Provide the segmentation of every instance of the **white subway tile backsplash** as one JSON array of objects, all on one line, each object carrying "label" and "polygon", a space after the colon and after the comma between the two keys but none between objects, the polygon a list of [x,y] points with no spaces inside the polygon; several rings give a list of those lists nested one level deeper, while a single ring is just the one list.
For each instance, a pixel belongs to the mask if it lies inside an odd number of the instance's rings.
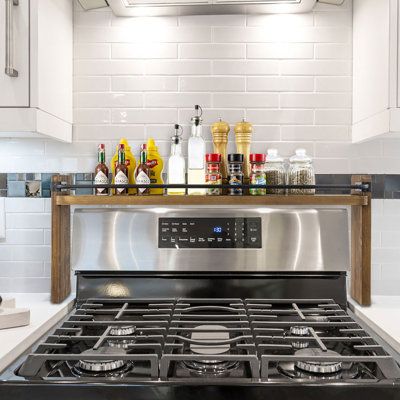
[{"label": "white subway tile backsplash", "polygon": [[22,277],[26,278],[43,277],[44,273],[44,265],[43,261],[14,261],[10,262],[0,262],[0,280],[3,280],[5,278],[18,278]]},{"label": "white subway tile backsplash", "polygon": [[99,109],[101,108],[87,109],[74,109],[74,124],[103,124],[110,123],[111,119],[111,111],[108,109]]},{"label": "white subway tile backsplash", "polygon": [[175,123],[177,118],[177,110],[165,108],[166,109],[158,108],[160,109],[155,108],[153,109],[148,108],[144,109],[116,109],[112,110],[112,122],[117,124],[121,123],[126,124],[140,124],[144,123],[148,124],[157,123]]},{"label": "white subway tile backsplash", "polygon": [[81,93],[77,92],[79,93],[75,93],[75,101],[74,106],[81,109],[88,108],[102,108],[139,107],[143,107],[143,94],[138,92],[99,92],[91,93],[87,92]]},{"label": "white subway tile backsplash", "polygon": [[247,77],[246,82],[247,82],[246,87],[247,91],[266,92],[314,92],[314,77],[292,77],[262,76],[253,77]]},{"label": "white subway tile backsplash", "polygon": [[21,213],[6,213],[6,229],[31,229],[50,228],[50,214],[40,213],[32,213],[25,212]]},{"label": "white subway tile backsplash", "polygon": [[177,60],[150,60],[146,62],[145,70],[147,75],[170,75],[174,76],[185,75],[207,75],[211,73],[211,62],[207,60],[187,60],[183,61]]},{"label": "white subway tile backsplash", "polygon": [[252,59],[310,59],[314,57],[314,45],[311,43],[264,43],[260,44],[247,44],[247,58]]},{"label": "white subway tile backsplash", "polygon": [[[12,244],[12,245],[16,244],[21,245],[44,245],[43,234],[43,229],[8,229],[6,232],[6,240],[7,244]],[[19,211],[24,210],[22,207]],[[1,246],[0,249],[1,252]]]},{"label": "white subway tile backsplash", "polygon": [[352,48],[350,44],[325,43],[323,44],[315,44],[315,59],[342,59],[346,60],[351,59],[352,53]]},{"label": "white subway tile backsplash", "polygon": [[280,95],[280,104],[281,108],[325,108],[329,109],[336,108],[351,108],[351,94],[343,93],[309,93],[305,94],[301,93],[284,93]]},{"label": "white subway tile backsplash", "polygon": [[236,60],[217,60],[213,62],[212,74],[217,75],[278,75],[280,70],[279,61],[275,60],[248,60],[244,61]]},{"label": "white subway tile backsplash", "polygon": [[246,108],[275,108],[279,107],[279,95],[274,93],[229,93],[229,96],[225,93],[213,93],[213,107]]},{"label": "white subway tile backsplash", "polygon": [[179,58],[182,59],[242,59],[246,57],[246,44],[219,44],[211,43],[209,44],[185,43],[179,45]]},{"label": "white subway tile backsplash", "polygon": [[291,141],[300,140],[311,141],[326,142],[324,141],[348,142],[350,139],[350,127],[343,125],[337,126],[282,126],[282,141]]},{"label": "white subway tile backsplash", "polygon": [[269,27],[280,28],[283,26],[294,28],[305,26],[314,26],[314,13],[302,13],[300,14],[247,14],[247,26],[254,26]]},{"label": "white subway tile backsplash", "polygon": [[345,61],[341,60],[282,60],[280,66],[282,75],[303,75],[310,76],[308,75],[319,76],[351,76],[351,71],[352,65],[350,61],[346,60]]},{"label": "white subway tile backsplash", "polygon": [[155,91],[165,92],[174,91],[178,91],[178,78],[173,76],[117,76],[111,78],[111,90],[120,92]]},{"label": "white subway tile backsplash", "polygon": [[158,93],[152,92],[154,93],[146,93],[144,96],[144,101],[145,107],[149,107],[182,108],[191,107],[195,104],[200,104],[205,107],[211,107],[211,93]]},{"label": "white subway tile backsplash", "polygon": [[77,76],[74,80],[74,92],[106,92],[110,91],[111,87],[111,78],[106,76],[103,77],[99,76]]},{"label": "white subway tile backsplash", "polygon": [[176,58],[178,53],[177,44],[173,43],[113,43],[112,46],[112,59],[153,59],[172,58]]},{"label": "white subway tile backsplash", "polygon": [[323,92],[333,92],[350,93],[351,96],[352,88],[352,77],[331,77],[325,76],[323,77],[316,77],[316,91],[320,93]]},{"label": "white subway tile backsplash", "polygon": [[181,91],[204,91],[211,92],[218,91],[232,92],[245,91],[245,77],[217,77],[213,76],[211,77],[181,77],[179,81],[179,87]]},{"label": "white subway tile backsplash", "polygon": [[180,16],[178,20],[179,26],[228,26],[232,27],[239,26],[246,26],[246,15],[189,15],[187,16]]},{"label": "white subway tile backsplash", "polygon": [[331,109],[327,110],[315,110],[315,125],[343,125],[350,126],[352,119],[352,114],[351,109]]},{"label": "white subway tile backsplash", "polygon": [[145,68],[144,70],[145,65],[143,60],[88,60],[76,59],[74,62],[74,76],[98,76],[133,75],[143,75]]},{"label": "white subway tile backsplash", "polygon": [[5,198],[5,209],[6,213],[18,213],[22,210],[27,213],[33,213],[37,212],[44,213],[44,199],[40,198],[13,198]]},{"label": "white subway tile backsplash", "polygon": [[114,123],[111,125],[75,125],[73,131],[74,140],[76,140],[78,144],[84,144],[84,141],[88,141],[93,143],[93,145],[96,145],[98,141],[111,140],[118,140],[122,137],[126,137],[128,140],[132,140],[144,138],[144,131],[145,127],[141,124],[129,125],[119,125]]},{"label": "white subway tile backsplash", "polygon": [[94,43],[96,44],[88,43],[82,43],[74,45],[74,59],[106,59],[110,58],[111,52],[111,44]]},{"label": "white subway tile backsplash", "polygon": [[283,110],[279,109],[273,110],[261,110],[249,109],[246,114],[248,120],[256,124],[273,124],[292,125],[296,124],[303,125],[308,125],[313,123],[314,117],[314,112],[311,110]]}]

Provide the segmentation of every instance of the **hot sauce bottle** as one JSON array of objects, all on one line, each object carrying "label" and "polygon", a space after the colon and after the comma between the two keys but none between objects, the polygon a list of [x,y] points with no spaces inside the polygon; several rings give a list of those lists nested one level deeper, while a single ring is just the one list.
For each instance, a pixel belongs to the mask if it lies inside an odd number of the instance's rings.
[{"label": "hot sauce bottle", "polygon": [[104,187],[98,186],[97,185],[103,185],[109,183],[108,176],[109,170],[105,163],[105,144],[99,144],[98,149],[98,165],[96,166],[95,173],[94,183],[96,186],[95,191],[95,195],[109,195],[109,189]]},{"label": "hot sauce bottle", "polygon": [[[118,151],[118,162],[115,168],[115,178],[114,180],[115,184],[122,185],[126,185],[129,183],[128,174],[128,166],[126,165],[125,158],[125,145],[123,144],[119,144]],[[115,194],[118,195],[125,195],[129,192],[127,188],[117,188]]]},{"label": "hot sauce bottle", "polygon": [[[135,174],[136,185],[142,184],[146,184],[147,185],[151,183],[150,178],[150,168],[147,164],[147,145],[143,144],[141,148],[140,159],[140,163],[137,168]],[[150,187],[143,187],[138,189],[138,195],[146,195],[150,194]]]}]

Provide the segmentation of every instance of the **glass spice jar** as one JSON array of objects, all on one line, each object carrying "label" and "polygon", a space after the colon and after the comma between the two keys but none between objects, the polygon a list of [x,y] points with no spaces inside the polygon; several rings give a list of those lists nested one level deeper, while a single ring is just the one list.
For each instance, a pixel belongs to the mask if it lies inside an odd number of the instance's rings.
[{"label": "glass spice jar", "polygon": [[[222,177],[220,169],[221,167],[221,154],[210,153],[205,155],[207,165],[207,169],[205,179],[207,185],[222,185]],[[218,188],[208,188],[206,191],[206,195],[222,195],[222,189]]]},{"label": "glass spice jar", "polygon": [[[286,185],[286,167],[283,158],[279,156],[277,149],[270,148],[267,152],[265,168],[266,177],[266,181],[268,185]],[[267,189],[267,194],[285,194],[285,189]]]},{"label": "glass spice jar", "polygon": [[[315,175],[312,160],[306,153],[306,149],[297,149],[294,156],[290,157],[290,163],[289,167],[288,176],[289,185],[315,185]],[[290,189],[289,192],[291,194],[315,194],[315,189],[306,189]]]},{"label": "glass spice jar", "polygon": [[[243,185],[243,181],[244,177],[243,171],[244,155],[242,154],[228,154],[228,183],[231,185]],[[237,188],[231,188],[227,191],[229,195],[243,195],[243,190],[241,186]]]},{"label": "glass spice jar", "polygon": [[[250,174],[250,185],[266,185],[265,163],[266,159],[266,154],[250,154],[251,171]],[[250,195],[266,195],[266,188],[254,188],[249,190]]]}]

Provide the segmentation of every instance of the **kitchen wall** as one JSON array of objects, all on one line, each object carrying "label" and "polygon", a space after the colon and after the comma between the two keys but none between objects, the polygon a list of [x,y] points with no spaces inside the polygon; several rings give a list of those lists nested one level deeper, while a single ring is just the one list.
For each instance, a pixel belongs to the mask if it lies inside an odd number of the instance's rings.
[{"label": "kitchen wall", "polygon": [[[348,0],[340,7],[319,4],[312,13],[300,15],[262,15],[198,16],[147,18],[117,18],[107,9],[86,13],[75,3],[74,56],[74,112],[75,124],[73,145],[44,139],[16,140],[0,139],[0,172],[91,172],[95,165],[97,143],[104,142],[110,159],[120,136],[128,137],[136,155],[140,144],[149,137],[155,137],[163,157],[168,155],[173,123],[184,124],[187,138],[194,103],[204,107],[205,132],[211,148],[207,125],[221,117],[232,124],[244,117],[255,125],[253,149],[262,152],[274,146],[285,156],[290,156],[296,148],[303,147],[314,157],[317,174],[375,173],[380,174],[400,174],[400,140],[377,140],[357,145],[351,144],[352,30],[352,3]],[[6,199],[7,239],[0,246],[0,291],[47,291],[49,282],[49,202],[44,199]],[[396,263],[400,255],[400,200],[374,200],[373,205],[373,293],[378,294],[400,294],[400,268]]]}]

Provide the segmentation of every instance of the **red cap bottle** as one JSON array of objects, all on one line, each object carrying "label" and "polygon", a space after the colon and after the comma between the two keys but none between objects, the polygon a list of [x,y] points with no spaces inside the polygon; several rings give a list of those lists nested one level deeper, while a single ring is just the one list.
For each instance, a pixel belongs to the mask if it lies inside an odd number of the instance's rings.
[{"label": "red cap bottle", "polygon": [[265,163],[266,161],[266,155],[264,154],[250,154],[250,162],[261,163]]}]

